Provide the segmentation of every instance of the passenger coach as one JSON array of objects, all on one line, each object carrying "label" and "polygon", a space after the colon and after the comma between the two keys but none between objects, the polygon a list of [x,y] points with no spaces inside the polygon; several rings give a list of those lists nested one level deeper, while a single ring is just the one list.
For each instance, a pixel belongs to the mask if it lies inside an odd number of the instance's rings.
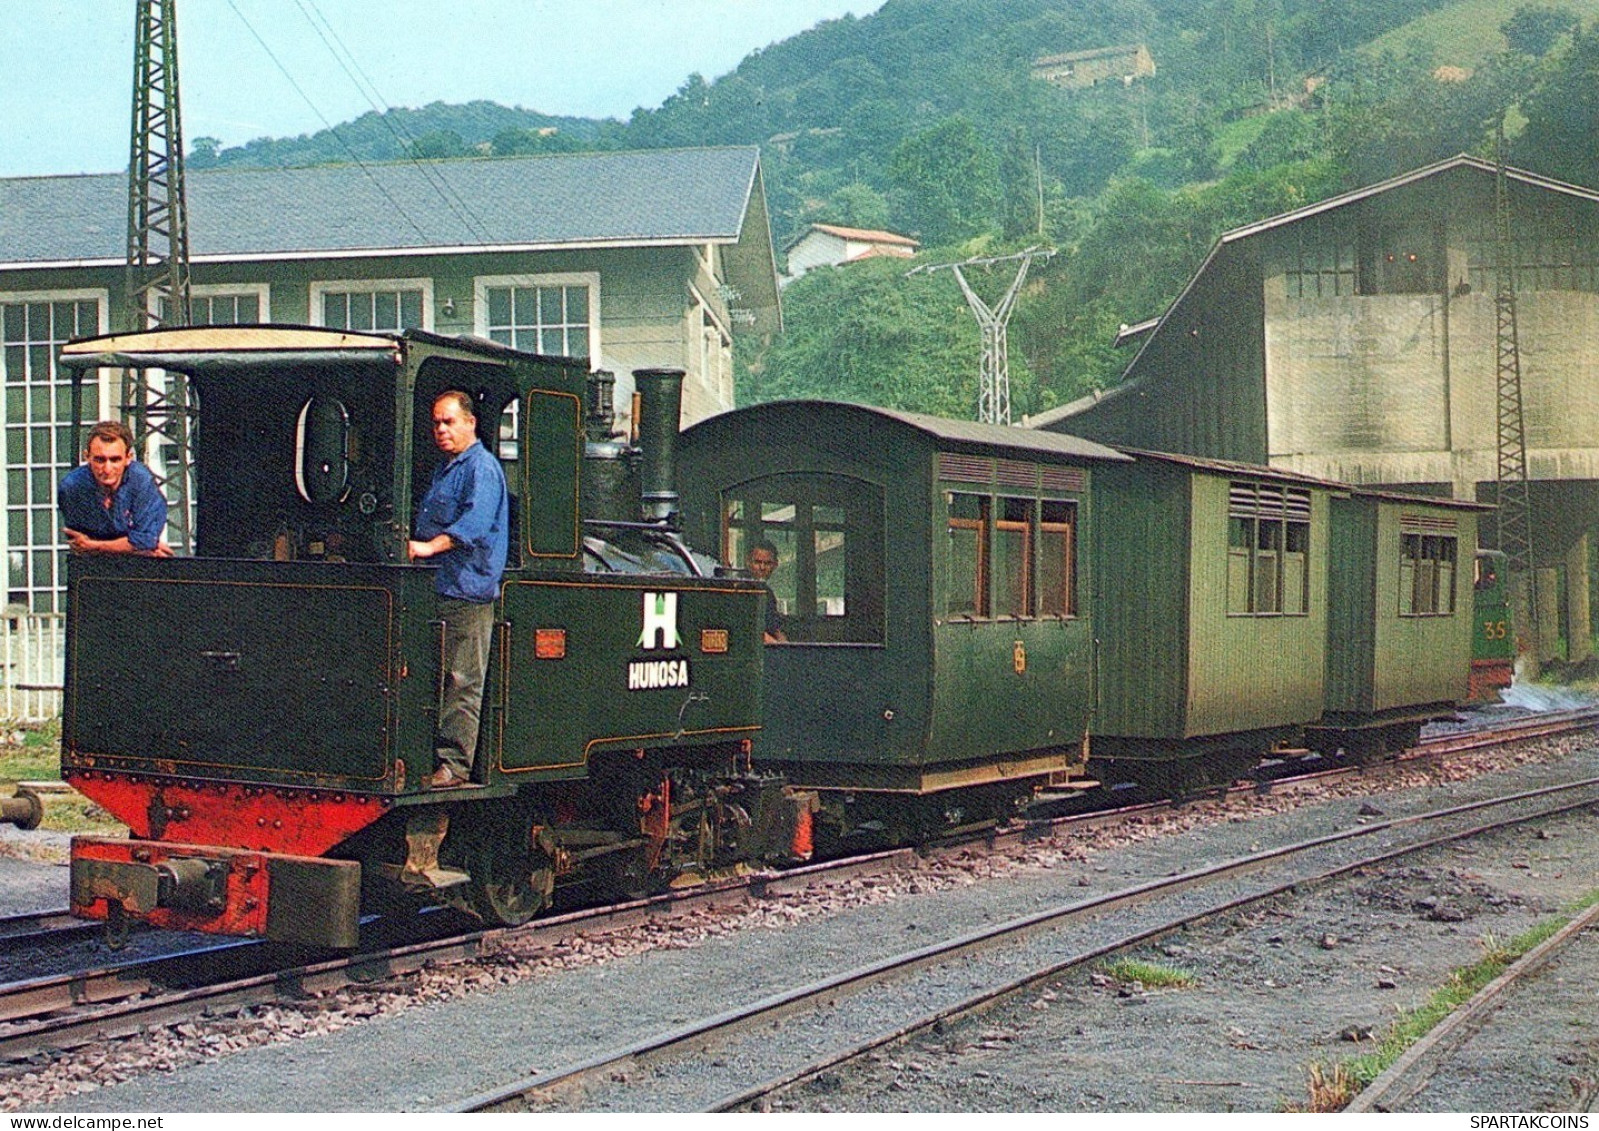
[{"label": "passenger coach", "polygon": [[1461,563],[1471,561],[1477,544],[1479,514],[1492,508],[1482,504],[1358,489],[1332,501],[1326,703],[1323,719],[1306,733],[1306,745],[1327,753],[1339,749],[1358,762],[1415,745],[1425,722],[1453,715],[1457,705],[1469,698],[1473,626],[1471,592]]},{"label": "passenger coach", "polygon": [[1178,793],[1247,775],[1276,744],[1297,738],[1302,727],[1319,719],[1325,706],[1330,500],[1345,487],[1255,465],[1129,450],[1136,462],[1117,466],[1096,478],[1094,560],[1101,647],[1096,670],[1098,705],[1093,727],[1093,772],[1107,781],[1133,781]]},{"label": "passenger coach", "polygon": [[699,423],[680,437],[679,470],[689,540],[720,548],[726,564],[743,568],[757,543],[775,549],[779,565],[769,578],[782,638],[766,648],[765,729],[755,742],[758,764],[823,793],[822,832],[894,830],[901,823],[938,827],[1003,816],[1042,782],[1081,775],[1092,704],[1093,623],[1088,596],[1093,581],[1085,551],[1092,528],[1091,489],[1100,469],[1131,464],[1126,455],[1074,437],[838,403],[780,402],[729,412]]}]

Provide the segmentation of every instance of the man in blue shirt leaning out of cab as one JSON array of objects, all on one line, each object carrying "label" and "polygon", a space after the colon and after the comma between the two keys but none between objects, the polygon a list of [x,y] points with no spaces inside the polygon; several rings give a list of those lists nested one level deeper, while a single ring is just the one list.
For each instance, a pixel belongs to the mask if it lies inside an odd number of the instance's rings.
[{"label": "man in blue shirt leaning out of cab", "polygon": [[160,537],[167,522],[167,503],[150,469],[133,458],[134,439],[130,429],[118,420],[96,422],[89,431],[82,464],[68,473],[58,486],[58,510],[70,550],[81,553],[127,553],[170,558],[174,553]]},{"label": "man in blue shirt leaning out of cab", "polygon": [[435,584],[444,631],[445,686],[435,741],[437,767],[427,784],[434,789],[471,787],[494,618],[494,605],[508,555],[509,505],[505,476],[498,460],[478,439],[476,413],[471,395],[454,389],[438,395],[432,407],[433,437],[446,461],[437,469],[421,503],[408,549],[411,560],[438,559]]}]

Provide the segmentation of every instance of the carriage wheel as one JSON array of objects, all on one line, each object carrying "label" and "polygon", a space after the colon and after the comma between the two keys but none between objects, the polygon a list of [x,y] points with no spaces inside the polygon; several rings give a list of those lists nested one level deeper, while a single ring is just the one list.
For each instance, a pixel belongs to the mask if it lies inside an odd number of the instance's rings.
[{"label": "carriage wheel", "polygon": [[554,885],[554,866],[547,854],[533,843],[532,821],[527,815],[513,811],[503,811],[485,823],[472,843],[468,863],[470,877],[468,892],[473,906],[486,923],[503,926],[518,926],[530,920],[550,904]]}]

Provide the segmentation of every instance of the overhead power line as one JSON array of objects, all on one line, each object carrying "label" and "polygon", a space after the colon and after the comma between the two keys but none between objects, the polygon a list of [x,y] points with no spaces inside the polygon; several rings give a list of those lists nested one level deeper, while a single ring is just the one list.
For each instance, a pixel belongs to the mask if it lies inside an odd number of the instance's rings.
[{"label": "overhead power line", "polygon": [[492,242],[483,221],[450,182],[439,164],[419,160],[415,152],[416,138],[393,116],[393,109],[313,0],[296,0],[296,4],[335,61],[372,108],[410,162],[427,181],[449,210],[458,217],[480,245]]},{"label": "overhead power line", "polygon": [[[1046,259],[1056,254],[1056,249],[1033,246],[1015,254],[993,257],[975,257],[956,263],[925,265],[911,269],[907,275],[947,270],[952,272],[978,322],[982,338],[977,419],[981,422],[1008,425],[1012,423],[1008,359],[1008,324],[1016,300],[1034,259]],[[990,307],[970,286],[962,268],[985,267],[1008,262],[1020,262],[1016,276],[998,303]]]}]

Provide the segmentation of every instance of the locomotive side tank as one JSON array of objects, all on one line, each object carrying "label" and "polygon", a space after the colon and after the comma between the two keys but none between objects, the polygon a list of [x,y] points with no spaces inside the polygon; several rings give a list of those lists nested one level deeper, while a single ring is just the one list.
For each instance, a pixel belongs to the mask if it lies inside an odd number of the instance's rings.
[{"label": "locomotive side tank", "polygon": [[822,794],[822,829],[843,835],[875,829],[894,837],[1006,815],[1042,781],[1080,776],[1091,705],[1090,665],[1094,625],[1086,595],[1091,579],[1085,547],[1093,527],[1089,491],[1102,469],[1131,462],[1108,448],[1077,438],[847,404],[779,401],[720,414],[690,428],[680,439],[679,470],[691,541],[721,547],[724,562],[743,567],[757,545],[775,553],[778,564],[769,581],[778,610],[774,642],[766,647],[765,728],[755,747],[758,763]]},{"label": "locomotive side tank", "polygon": [[[359,911],[391,897],[459,905],[492,922],[522,922],[547,904],[555,881],[603,870],[636,887],[755,853],[796,806],[773,781],[749,774],[747,741],[760,726],[760,585],[709,574],[659,513],[585,529],[580,492],[586,371],[579,364],[417,331],[385,336],[295,327],[218,327],[155,331],[70,343],[61,359],[80,381],[105,366],[158,367],[187,374],[199,410],[195,438],[197,537],[193,558],[74,555],[69,568],[67,671],[62,747],[63,776],[130,826],[132,839],[76,838],[72,864],[72,908],[81,915],[345,947],[355,945]],[[441,630],[431,568],[404,560],[413,515],[438,458],[429,437],[431,403],[452,387],[472,396],[480,441],[501,460],[512,495],[511,554],[499,594],[475,778],[466,789],[428,790],[441,688]],[[654,412],[676,425],[677,400]]]},{"label": "locomotive side tank", "polygon": [[1358,762],[1415,745],[1425,722],[1451,716],[1468,694],[1473,622],[1460,563],[1470,560],[1477,542],[1478,513],[1491,509],[1486,505],[1354,488],[1332,500],[1326,700],[1323,718],[1305,732],[1304,745],[1330,755],[1340,750]]}]

